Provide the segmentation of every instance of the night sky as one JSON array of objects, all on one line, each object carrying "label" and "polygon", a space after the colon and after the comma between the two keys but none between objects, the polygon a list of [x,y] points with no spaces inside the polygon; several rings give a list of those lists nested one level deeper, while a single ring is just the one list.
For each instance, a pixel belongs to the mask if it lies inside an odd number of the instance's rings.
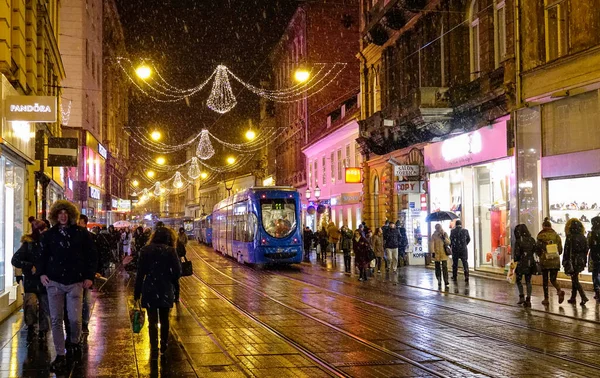
[{"label": "night sky", "polygon": [[[279,40],[297,5],[296,0],[223,0],[219,1],[191,0],[117,0],[122,23],[125,33],[126,45],[130,58],[135,61],[141,58],[151,58],[159,68],[167,81],[180,88],[190,88],[204,81],[212,72],[218,64],[224,64],[244,80],[255,85],[259,85],[259,78],[268,72],[267,55]],[[205,128],[225,139],[239,143],[249,118],[258,119],[258,97],[232,81],[238,105],[230,112],[222,116],[206,107],[206,100],[210,92],[211,83],[190,99],[189,107],[184,101],[166,104],[156,102],[132,88],[130,103],[129,126],[148,130],[157,127],[168,133],[165,143],[172,144],[183,141]],[[132,143],[132,154],[141,149]],[[178,156],[180,162],[184,157]]]}]

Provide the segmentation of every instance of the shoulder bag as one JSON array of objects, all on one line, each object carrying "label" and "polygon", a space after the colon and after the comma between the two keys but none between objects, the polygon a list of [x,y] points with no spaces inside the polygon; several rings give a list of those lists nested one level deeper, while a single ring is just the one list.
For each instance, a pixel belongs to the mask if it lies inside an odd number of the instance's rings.
[{"label": "shoulder bag", "polygon": [[184,255],[183,257],[183,261],[181,262],[182,274],[180,275],[185,276],[192,276],[193,274],[193,269],[192,262],[188,260]]}]

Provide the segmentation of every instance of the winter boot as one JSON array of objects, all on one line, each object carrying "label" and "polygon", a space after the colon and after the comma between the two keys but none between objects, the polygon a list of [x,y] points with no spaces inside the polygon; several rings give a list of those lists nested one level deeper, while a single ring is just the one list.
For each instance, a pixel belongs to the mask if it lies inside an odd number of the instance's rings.
[{"label": "winter boot", "polygon": [[528,296],[523,304],[524,307],[527,308],[531,308],[531,298]]},{"label": "winter boot", "polygon": [[524,295],[519,295],[519,302],[516,304],[521,305],[525,303],[525,299]]},{"label": "winter boot", "polygon": [[559,300],[559,304],[561,304],[564,302],[565,294],[565,293],[562,289],[558,294]]},{"label": "winter boot", "polygon": [[545,296],[543,301],[540,303],[545,306],[549,305],[549,300],[547,296]]},{"label": "winter boot", "polygon": [[596,293],[595,298],[597,303],[600,303],[600,289],[596,291]]}]

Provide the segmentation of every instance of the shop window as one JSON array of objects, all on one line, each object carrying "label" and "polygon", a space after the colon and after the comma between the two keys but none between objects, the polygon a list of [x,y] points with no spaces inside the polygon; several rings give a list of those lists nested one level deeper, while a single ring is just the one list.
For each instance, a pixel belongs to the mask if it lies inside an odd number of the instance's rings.
[{"label": "shop window", "polygon": [[497,69],[500,65],[500,64],[506,57],[507,52],[506,31],[506,10],[505,1],[503,0],[496,3],[496,6],[494,15],[495,29],[494,27],[495,37],[495,65]]},{"label": "shop window", "polygon": [[480,37],[479,35],[480,31],[479,27],[480,23],[479,16],[479,4],[478,0],[473,0],[471,4],[469,21],[470,49],[470,60],[471,76],[471,80],[475,80],[476,78],[480,77],[480,70],[481,72],[480,63]]},{"label": "shop window", "polygon": [[567,54],[568,52],[568,4],[567,0],[546,0],[545,5],[546,49],[546,60],[550,61]]}]

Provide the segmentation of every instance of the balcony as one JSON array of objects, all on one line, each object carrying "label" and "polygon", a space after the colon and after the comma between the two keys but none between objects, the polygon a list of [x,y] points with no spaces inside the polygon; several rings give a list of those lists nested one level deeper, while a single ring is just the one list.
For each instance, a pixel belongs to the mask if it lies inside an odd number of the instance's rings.
[{"label": "balcony", "polygon": [[363,38],[369,42],[381,46],[385,44],[393,32],[401,29],[417,14],[427,5],[427,0],[379,0],[365,15],[365,28],[363,31]]}]

